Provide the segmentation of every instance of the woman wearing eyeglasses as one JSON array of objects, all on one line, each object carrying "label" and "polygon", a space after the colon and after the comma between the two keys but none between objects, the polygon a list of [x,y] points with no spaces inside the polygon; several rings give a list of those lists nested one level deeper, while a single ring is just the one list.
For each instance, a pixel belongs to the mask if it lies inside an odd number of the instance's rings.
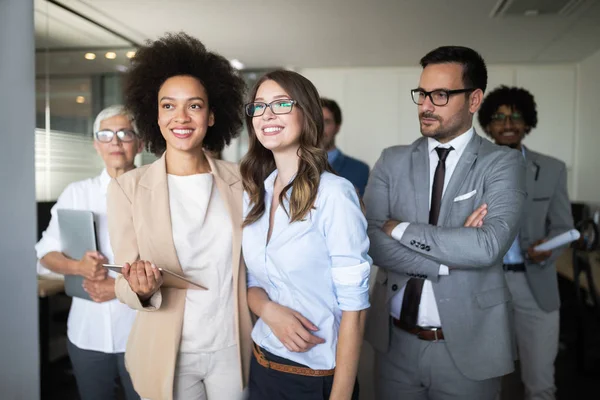
[{"label": "woman wearing eyeglasses", "polygon": [[[161,156],[159,160],[122,176],[111,183],[108,196],[109,228],[116,263],[124,265],[123,274],[116,279],[116,292],[119,300],[139,311],[128,342],[126,360],[135,388],[142,397],[154,400],[240,400],[245,385],[251,352],[250,341],[251,322],[246,297],[246,270],[241,260],[242,182],[236,165],[212,158],[209,152],[219,152],[240,132],[242,121],[244,83],[226,59],[207,50],[200,41],[182,33],[163,37],[138,49],[129,71],[125,93],[126,104],[133,114],[141,134],[151,151]],[[184,276],[209,290],[183,289],[164,285],[159,267]]]},{"label": "woman wearing eyeglasses", "polygon": [[[125,347],[135,316],[135,312],[115,299],[114,281],[115,273],[106,274],[102,264],[113,260],[106,219],[107,208],[106,193],[111,178],[116,178],[135,168],[134,158],[143,148],[142,142],[137,136],[130,116],[122,106],[112,106],[98,113],[93,126],[95,139],[93,145],[103,160],[105,167],[99,176],[70,184],[63,192],[52,209],[50,224],[35,248],[39,259],[38,270],[39,275],[46,275],[53,272],[59,274],[79,275],[85,277],[83,285],[93,301],[73,297],[69,313],[67,333],[68,339],[67,347],[80,396],[84,400],[108,400],[117,398],[115,389],[116,379],[120,378],[127,400],[140,399],[134,389],[124,364]],[[63,254],[57,215],[57,209],[69,209],[88,210],[94,212],[97,239],[99,246],[98,251],[90,251],[80,260],[73,260]]]},{"label": "woman wearing eyeglasses", "polygon": [[262,76],[251,93],[252,102],[246,105],[246,117],[249,134],[249,150],[241,164],[245,193],[244,208],[243,252],[248,271],[248,302],[253,313],[259,317],[252,332],[254,356],[251,364],[249,390],[251,400],[268,399],[358,399],[356,376],[368,300],[368,283],[371,260],[367,254],[369,247],[366,224],[355,189],[350,182],[331,173],[323,146],[324,126],[320,99],[316,88],[304,76],[288,71],[275,71]]}]

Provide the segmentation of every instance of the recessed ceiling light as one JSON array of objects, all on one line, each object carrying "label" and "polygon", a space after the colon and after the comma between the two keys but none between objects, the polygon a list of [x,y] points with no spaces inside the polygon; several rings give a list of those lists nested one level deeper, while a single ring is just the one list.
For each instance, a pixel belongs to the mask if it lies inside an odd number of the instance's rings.
[{"label": "recessed ceiling light", "polygon": [[113,60],[111,59],[116,59],[117,56],[115,52],[108,52],[105,54],[105,58],[109,59]]},{"label": "recessed ceiling light", "polygon": [[77,96],[76,98],[76,102],[79,104],[81,104],[85,103],[85,97],[83,96]]},{"label": "recessed ceiling light", "polygon": [[134,57],[136,53],[135,51],[129,51],[126,53],[126,57],[130,59]]},{"label": "recessed ceiling light", "polygon": [[526,10],[524,13],[524,15],[530,17],[534,16],[538,16],[540,13],[538,9],[529,9],[531,10]]},{"label": "recessed ceiling light", "polygon": [[244,64],[240,61],[237,59],[233,59],[231,60],[230,61],[230,65],[234,68],[240,70],[244,68]]},{"label": "recessed ceiling light", "polygon": [[96,54],[94,53],[89,52],[84,55],[84,57],[85,59],[90,60],[94,60],[96,58]]}]

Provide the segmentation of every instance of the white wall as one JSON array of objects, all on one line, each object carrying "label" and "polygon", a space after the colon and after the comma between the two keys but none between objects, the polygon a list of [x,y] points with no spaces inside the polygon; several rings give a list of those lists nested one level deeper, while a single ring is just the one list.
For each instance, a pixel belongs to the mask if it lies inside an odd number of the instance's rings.
[{"label": "white wall", "polygon": [[[322,95],[337,100],[342,109],[344,122],[337,143],[342,150],[366,162],[373,167],[383,148],[393,145],[410,143],[420,136],[416,105],[410,99],[410,90],[418,86],[421,67],[400,68],[332,69],[304,69],[299,71],[314,83]],[[561,65],[493,65],[488,67],[489,73],[488,92],[501,84],[522,86],[532,92],[537,101],[539,122],[537,127],[526,140],[526,144],[537,151],[557,157],[567,164],[569,175],[569,191],[572,200],[579,200],[583,194],[592,191],[589,180],[576,179],[581,175],[580,169],[590,163],[577,163],[575,159],[577,128],[577,119],[581,118],[577,100],[581,91],[578,85],[578,66],[574,64]],[[591,77],[593,69],[599,70],[600,57],[584,68]],[[593,96],[593,88],[587,87],[588,97]],[[485,135],[476,121],[476,127],[481,135]],[[595,107],[598,115],[598,101],[589,107]],[[587,148],[586,158],[593,157]],[[595,113],[588,109],[590,117]],[[600,201],[600,193],[594,197]],[[591,140],[592,132],[588,131]]]},{"label": "white wall", "polygon": [[575,145],[575,167],[577,172],[575,183],[578,201],[600,204],[600,94],[600,51],[577,65],[577,130]]}]

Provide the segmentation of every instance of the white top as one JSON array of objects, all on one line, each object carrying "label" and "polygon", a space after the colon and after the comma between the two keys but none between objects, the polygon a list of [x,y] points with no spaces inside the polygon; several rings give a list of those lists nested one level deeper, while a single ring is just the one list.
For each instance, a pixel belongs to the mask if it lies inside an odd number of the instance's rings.
[{"label": "white top", "polygon": [[[455,149],[449,153],[445,162],[446,168],[443,191],[444,193],[459,160],[473,136],[474,132],[473,127],[466,132],[447,143],[443,144],[432,138],[428,138],[429,167],[430,171],[429,178],[429,208],[431,204],[432,187],[436,168],[440,157],[434,149],[438,147],[447,148],[452,147]],[[425,280],[423,287],[417,322],[417,326],[428,327],[441,327],[441,323],[431,281]],[[392,298],[391,305],[391,314],[394,318],[399,319],[402,306],[405,286]],[[397,240],[401,239],[409,223],[401,223],[392,231],[392,237]],[[449,275],[448,267],[444,265],[440,265],[439,275]]]},{"label": "white top", "polygon": [[[100,303],[73,297],[68,319],[68,327],[67,334],[69,339],[73,344],[82,349],[108,353],[125,353],[126,343],[137,312],[115,299]],[[108,185],[111,179],[105,169],[99,176],[70,184],[63,192],[52,209],[50,222],[40,241],[36,244],[35,248],[38,259],[53,251],[62,252],[57,209],[67,209],[88,210],[94,213],[99,251],[112,263],[114,258],[109,238],[106,214],[106,194]],[[37,266],[39,275],[58,275],[43,267],[38,260]],[[111,270],[110,276],[117,276]]]},{"label": "white top", "polygon": [[[262,287],[272,301],[297,311],[319,328],[315,335],[325,339],[325,343],[319,344],[308,351],[299,353],[288,351],[262,319],[258,319],[252,331],[252,339],[259,346],[276,355],[315,369],[330,369],[335,367],[338,335],[343,311],[358,311],[369,307],[369,282],[371,259],[368,255],[369,241],[366,231],[367,223],[362,211],[355,188],[348,180],[327,172],[322,173],[314,206],[308,215],[301,221],[291,222],[282,205],[289,209],[290,188],[287,198],[275,211],[271,237],[267,245],[267,236],[275,179],[277,175],[277,169],[264,181],[265,199],[265,212],[257,221],[243,228],[242,250],[247,267],[248,287]],[[250,207],[249,196],[244,192],[244,217],[248,214]]]},{"label": "white top", "polygon": [[220,350],[235,344],[234,305],[232,267],[232,225],[226,206],[214,184],[212,174],[198,174],[187,176],[168,175],[168,184],[173,238],[178,258],[185,276],[209,290],[187,290],[180,352],[186,353],[209,352]]}]

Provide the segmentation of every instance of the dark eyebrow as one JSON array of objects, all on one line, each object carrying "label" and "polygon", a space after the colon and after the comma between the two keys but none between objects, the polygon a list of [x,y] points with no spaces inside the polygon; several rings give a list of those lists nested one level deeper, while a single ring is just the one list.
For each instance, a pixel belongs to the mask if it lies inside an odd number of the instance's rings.
[{"label": "dark eyebrow", "polygon": [[[185,100],[188,101],[195,101],[199,100],[203,102],[206,102],[206,100],[201,97],[192,97]],[[172,97],[165,96],[161,98],[160,101],[161,102],[165,100],[175,101],[176,99]]]},{"label": "dark eyebrow", "polygon": [[416,90],[424,92],[430,92],[442,90],[445,91],[451,91],[455,89],[441,88],[436,88],[430,91],[428,91],[421,87],[419,87],[415,89],[412,90]]},{"label": "dark eyebrow", "polygon": [[[275,99],[287,99],[291,100],[290,96],[286,94],[284,95],[279,95],[272,97]],[[258,101],[264,102],[264,99],[262,98],[255,98],[254,100],[255,102]]]}]

